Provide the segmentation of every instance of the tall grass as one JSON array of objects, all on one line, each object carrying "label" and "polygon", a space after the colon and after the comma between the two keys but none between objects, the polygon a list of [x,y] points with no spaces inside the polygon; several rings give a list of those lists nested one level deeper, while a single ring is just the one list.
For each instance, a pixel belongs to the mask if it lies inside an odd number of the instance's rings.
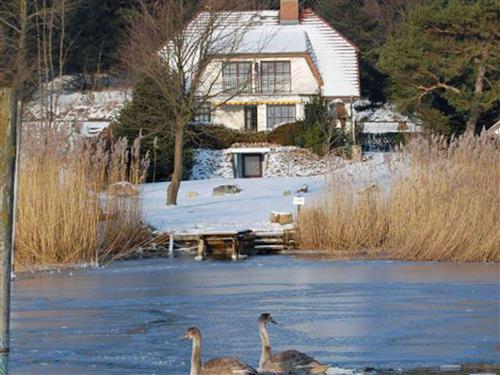
[{"label": "tall grass", "polygon": [[480,136],[464,136],[448,141],[438,138],[416,140],[402,151],[407,166],[392,176],[387,192],[377,188],[360,189],[350,182],[336,180],[324,198],[314,206],[303,211],[298,221],[298,240],[302,248],[317,248],[331,250],[333,254],[349,257],[365,256],[417,260],[456,261],[461,262],[500,261],[500,155],[497,141],[484,134]]},{"label": "tall grass", "polygon": [[148,162],[139,158],[139,144],[135,143],[130,149],[124,139],[110,145],[106,141],[73,136],[64,128],[30,124],[29,130],[23,132],[19,177],[17,223],[15,247],[15,264],[17,269],[86,263],[99,264],[129,252],[147,241],[148,233],[142,222],[140,201],[138,197],[112,197],[107,192],[108,185],[120,181],[128,181],[134,184],[142,183]]}]

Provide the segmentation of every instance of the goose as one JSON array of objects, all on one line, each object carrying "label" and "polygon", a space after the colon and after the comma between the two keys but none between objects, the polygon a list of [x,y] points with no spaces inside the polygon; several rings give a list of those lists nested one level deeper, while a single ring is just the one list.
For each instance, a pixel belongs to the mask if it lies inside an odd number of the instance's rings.
[{"label": "goose", "polygon": [[193,342],[191,361],[191,366],[190,375],[259,375],[256,370],[235,358],[229,357],[211,359],[202,366],[201,355],[201,333],[199,329],[195,327],[192,327],[187,330],[183,339],[186,340],[192,340]]},{"label": "goose", "polygon": [[267,328],[268,323],[278,324],[269,313],[262,313],[259,318],[259,332],[262,344],[262,352],[259,364],[259,371],[271,373],[298,374],[325,374],[330,366],[328,365],[324,365],[307,355],[296,350],[289,350],[273,355]]}]

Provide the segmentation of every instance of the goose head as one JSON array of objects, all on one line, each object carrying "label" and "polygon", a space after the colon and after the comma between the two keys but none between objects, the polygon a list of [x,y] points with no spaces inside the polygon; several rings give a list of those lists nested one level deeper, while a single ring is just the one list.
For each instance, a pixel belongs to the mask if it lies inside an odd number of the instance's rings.
[{"label": "goose head", "polygon": [[259,317],[258,321],[261,323],[267,324],[269,323],[278,324],[269,313],[262,313]]},{"label": "goose head", "polygon": [[191,328],[188,328],[183,338],[183,340],[194,340],[195,338],[199,338],[201,337],[201,333],[198,328],[194,327],[189,327]]}]

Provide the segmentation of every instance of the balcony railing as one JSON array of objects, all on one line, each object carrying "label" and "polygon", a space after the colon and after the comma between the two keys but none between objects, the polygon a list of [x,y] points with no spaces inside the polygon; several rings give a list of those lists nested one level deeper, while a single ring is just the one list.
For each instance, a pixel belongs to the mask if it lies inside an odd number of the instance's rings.
[{"label": "balcony railing", "polygon": [[291,93],[291,79],[290,75],[264,75],[260,77],[260,93],[265,94],[287,93]]},{"label": "balcony railing", "polygon": [[265,75],[257,77],[256,78],[255,84],[252,84],[252,80],[244,81],[235,77],[223,77],[222,82],[222,89],[225,93],[232,94],[284,94],[291,93],[291,79],[290,75]]},{"label": "balcony railing", "polygon": [[238,79],[237,77],[223,77],[222,84],[222,88],[225,93],[232,94],[238,94],[240,93],[244,94],[248,94],[252,93],[252,84],[251,79],[245,80]]}]

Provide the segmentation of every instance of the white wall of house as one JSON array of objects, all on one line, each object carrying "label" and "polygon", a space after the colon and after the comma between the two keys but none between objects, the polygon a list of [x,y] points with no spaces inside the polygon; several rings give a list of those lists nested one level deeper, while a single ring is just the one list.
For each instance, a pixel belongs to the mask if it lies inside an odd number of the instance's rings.
[{"label": "white wall of house", "polygon": [[223,106],[214,110],[212,114],[212,123],[216,125],[224,125],[229,128],[237,130],[241,130],[244,129],[245,122],[244,113],[244,106]]},{"label": "white wall of house", "polygon": [[[259,63],[265,61],[290,61],[291,91],[286,93],[263,94],[255,91],[255,81],[260,78],[252,68],[254,90],[250,93],[240,94],[229,98],[223,95],[216,96],[213,101],[213,110],[211,118],[212,124],[221,125],[237,130],[245,130],[245,105],[253,105],[257,106],[258,131],[272,130],[267,123],[267,105],[296,105],[296,120],[304,120],[304,106],[308,101],[310,95],[316,94],[321,90],[321,86],[313,71],[309,62],[302,56],[272,55],[274,56],[256,56],[249,58],[237,57],[226,60],[214,60],[208,67],[205,79],[206,85],[212,85],[212,94],[223,92],[221,68],[223,63],[229,61]],[[349,101],[344,99],[345,107],[351,117]],[[329,99],[333,101],[334,97]],[[227,104],[219,105],[226,102]]]}]

